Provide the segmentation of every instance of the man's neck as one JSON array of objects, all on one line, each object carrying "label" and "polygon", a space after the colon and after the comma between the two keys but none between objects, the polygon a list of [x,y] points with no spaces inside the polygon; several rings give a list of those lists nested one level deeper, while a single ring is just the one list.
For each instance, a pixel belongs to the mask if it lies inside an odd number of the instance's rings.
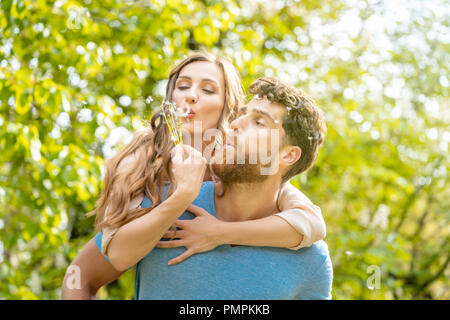
[{"label": "man's neck", "polygon": [[215,195],[215,204],[217,217],[221,220],[228,221],[242,221],[262,218],[278,212],[277,199],[281,182],[273,176],[263,182],[253,183],[245,183],[233,184],[225,186],[225,191],[222,197]]}]

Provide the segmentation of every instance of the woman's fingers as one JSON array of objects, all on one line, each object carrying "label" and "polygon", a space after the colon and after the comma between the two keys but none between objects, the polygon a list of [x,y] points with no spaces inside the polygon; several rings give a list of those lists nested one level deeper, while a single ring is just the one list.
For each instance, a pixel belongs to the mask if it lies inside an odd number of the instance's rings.
[{"label": "woman's fingers", "polygon": [[181,162],[183,159],[183,155],[184,151],[182,147],[180,146],[176,146],[171,150],[171,154],[172,162],[177,163]]},{"label": "woman's fingers", "polygon": [[[178,146],[173,149],[172,162],[172,172],[176,188],[184,191],[188,197],[194,199],[199,194],[203,180],[206,168],[206,160],[199,151],[189,146]],[[182,152],[187,156],[180,159]]]},{"label": "woman's fingers", "polygon": [[185,145],[181,148],[183,148],[185,156],[183,159],[185,163],[193,164],[202,165],[206,164],[206,160],[203,156],[201,152],[190,146],[186,145]]},{"label": "woman's fingers", "polygon": [[183,147],[182,147],[184,151],[186,156],[190,157],[194,157],[196,153],[199,153],[196,149],[192,147],[187,145],[183,145]]},{"label": "woman's fingers", "polygon": [[181,230],[173,231],[175,230],[168,230],[163,236],[162,238],[167,238],[171,239],[174,238],[178,238],[180,239],[185,237],[185,231]]},{"label": "woman's fingers", "polygon": [[170,241],[159,241],[156,245],[156,247],[161,248],[174,248],[179,247],[186,246],[186,245],[185,241],[181,240],[172,240]]},{"label": "woman's fingers", "polygon": [[167,231],[163,236],[162,238],[167,238],[171,239],[176,237],[174,236],[179,236],[179,232],[171,231]]},{"label": "woman's fingers", "polygon": [[168,261],[168,265],[170,266],[181,262],[185,260],[191,256],[194,252],[190,250],[187,250],[180,255],[175,258],[172,259]]},{"label": "woman's fingers", "polygon": [[180,219],[176,220],[173,224],[174,227],[184,229],[186,224],[186,220],[183,220]]},{"label": "woman's fingers", "polygon": [[178,145],[172,150],[176,150],[176,151],[179,155],[179,157],[181,157],[182,162],[186,163],[190,163],[193,161],[191,160],[195,155],[196,150],[193,148],[189,146],[185,145],[182,146]]},{"label": "woman's fingers", "polygon": [[206,214],[210,214],[205,210],[204,209],[192,204],[190,204],[187,208],[186,210],[192,213],[197,216],[205,215]]}]

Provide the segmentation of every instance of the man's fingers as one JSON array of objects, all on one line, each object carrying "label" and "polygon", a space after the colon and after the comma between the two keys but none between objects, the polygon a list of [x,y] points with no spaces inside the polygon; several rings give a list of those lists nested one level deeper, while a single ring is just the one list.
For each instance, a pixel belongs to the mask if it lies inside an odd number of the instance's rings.
[{"label": "man's fingers", "polygon": [[172,259],[168,261],[168,265],[170,266],[181,262],[185,260],[191,256],[194,252],[190,251],[191,250],[187,250],[180,255],[175,258]]}]

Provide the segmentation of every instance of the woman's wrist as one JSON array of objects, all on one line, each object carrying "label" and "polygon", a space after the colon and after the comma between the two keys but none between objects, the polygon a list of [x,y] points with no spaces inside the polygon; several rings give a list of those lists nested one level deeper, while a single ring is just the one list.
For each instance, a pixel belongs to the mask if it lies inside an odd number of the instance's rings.
[{"label": "woman's wrist", "polygon": [[194,201],[198,194],[197,194],[191,190],[186,188],[177,188],[173,194],[173,195],[171,196],[176,197],[177,201],[180,201],[185,203],[188,205],[192,203]]},{"label": "woman's wrist", "polygon": [[236,240],[235,237],[237,232],[234,227],[236,223],[223,221],[217,220],[219,221],[217,227],[216,237],[216,241],[217,245],[230,244],[235,244]]}]

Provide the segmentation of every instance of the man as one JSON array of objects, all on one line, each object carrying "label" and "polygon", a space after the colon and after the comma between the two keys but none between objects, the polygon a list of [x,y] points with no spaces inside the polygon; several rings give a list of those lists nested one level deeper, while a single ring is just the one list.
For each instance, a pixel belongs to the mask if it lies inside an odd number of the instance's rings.
[{"label": "man", "polygon": [[[227,137],[223,150],[216,152],[211,164],[214,173],[223,182],[223,191],[211,182],[204,182],[199,195],[193,204],[203,209],[193,208],[199,214],[213,214],[220,220],[237,221],[257,219],[278,212],[277,197],[280,185],[296,175],[309,169],[316,160],[319,146],[323,143],[325,128],[322,113],[303,92],[272,78],[264,78],[254,81],[249,90],[255,97],[240,110],[238,117],[230,124],[234,134]],[[331,299],[332,268],[327,246],[322,240],[309,247],[296,251],[277,248],[222,245],[210,252],[195,255],[180,264],[168,266],[167,261],[183,251],[174,241],[161,242],[160,247],[154,249],[138,263],[136,271],[136,299]],[[81,281],[81,290],[86,297],[91,296],[97,289],[121,274],[99,257],[97,262],[105,266],[105,271],[101,277]],[[262,161],[261,150],[265,147],[271,161]],[[192,215],[186,212],[179,219],[192,219]],[[244,161],[239,161],[240,151],[245,150]],[[101,236],[96,235],[97,247],[101,247]],[[149,200],[145,199],[142,206],[150,206]],[[89,270],[89,266],[80,266],[84,270]],[[265,169],[270,166],[270,175]],[[63,288],[63,297],[68,289]]]}]

